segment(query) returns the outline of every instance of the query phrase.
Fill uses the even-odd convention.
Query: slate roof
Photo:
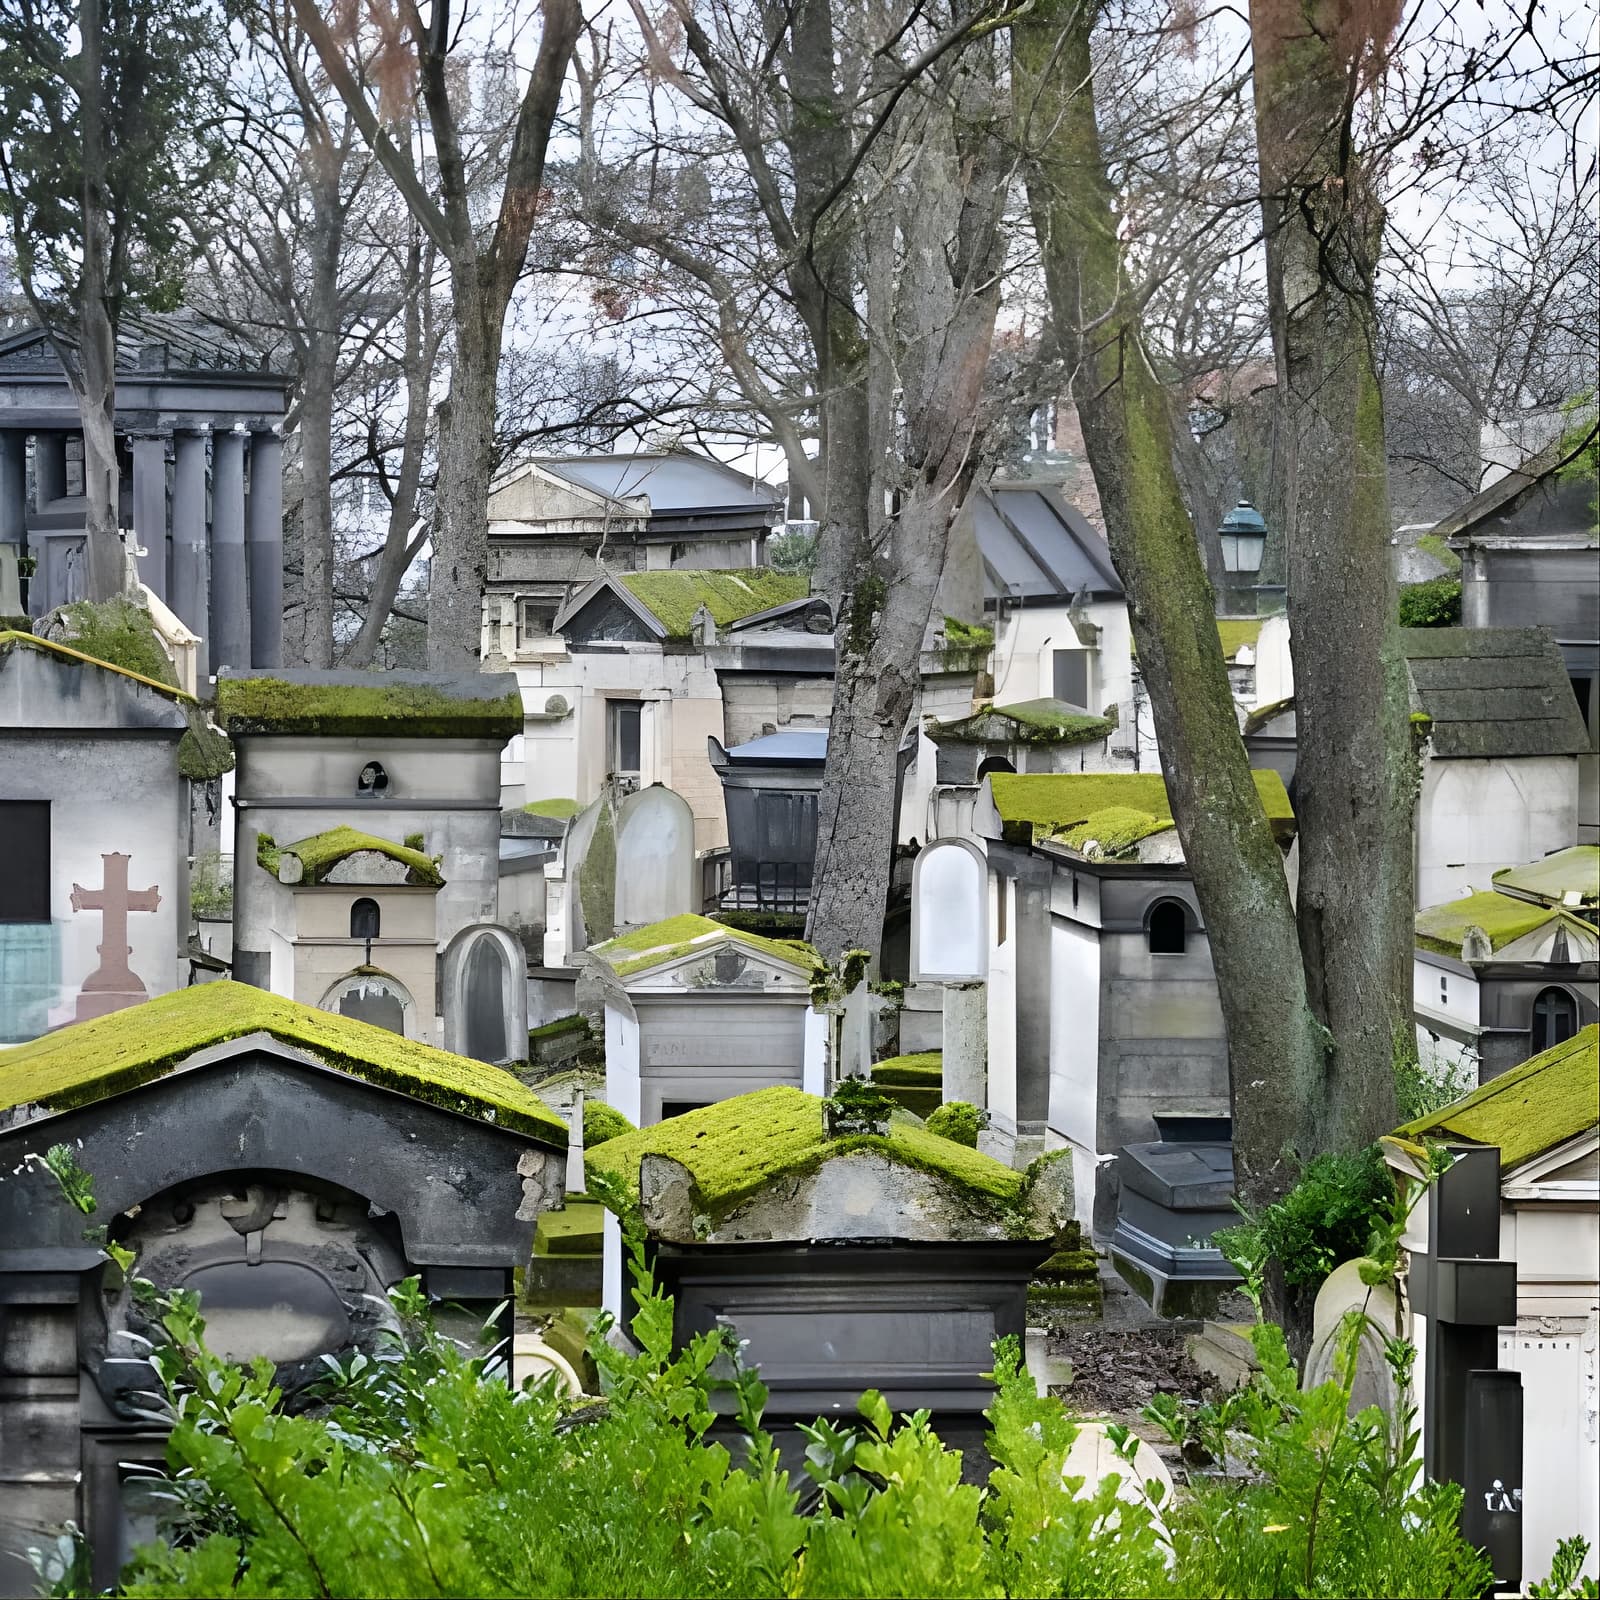
[[[1124,591],[1112,565],[1106,542],[1068,501],[1059,486],[1048,484],[997,484],[981,492],[973,501],[974,531],[984,571],[986,600],[1004,597],[1031,600],[1067,598],[1083,589],[1104,596],[1121,597]]]
[[[1590,747],[1563,659],[1550,630],[1543,628],[1459,628],[1401,629],[1400,635],[1412,682],[1415,708],[1431,718],[1432,755],[1447,759],[1582,754]]]
[[[93,1020],[62,1028],[30,1043],[0,1051],[0,1111],[36,1103],[57,1111],[93,1103],[148,1084],[179,1068],[187,1058],[214,1045],[262,1032],[321,1059],[328,1067],[453,1112],[530,1135],[561,1147],[566,1143],[566,1127],[510,1072],[437,1049],[359,1020],[323,1011],[242,983],[222,981],[176,991]]]
[[[119,322],[115,361],[117,372],[238,372],[256,375],[263,372],[261,355],[222,331],[186,313],[123,312]],[[54,350],[37,325],[28,325],[0,338],[0,368],[7,372],[61,374],[61,367]],[[141,368],[141,352],[156,346],[165,346],[165,365]]]
[[[769,507],[782,502],[782,491],[764,482],[751,483],[750,476],[709,458],[683,451],[588,455],[537,458],[537,466],[583,487],[617,499],[647,496],[652,513],[747,507]]]
[[[1499,1147],[1503,1174],[1596,1128],[1600,1111],[1600,1024],[1590,1024],[1569,1040],[1535,1056],[1446,1107],[1404,1125],[1397,1133],[1406,1140],[1452,1139]]]

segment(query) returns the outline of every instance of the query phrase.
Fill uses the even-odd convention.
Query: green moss
[[[989,1124],[987,1112],[966,1102],[950,1101],[940,1105],[929,1114],[925,1124],[927,1131],[966,1147],[976,1149],[980,1131]]]
[[[560,1210],[541,1211],[535,1227],[534,1254],[543,1256],[600,1255],[602,1248],[604,1207],[597,1202],[577,1199],[569,1196]]]
[[[1112,806],[1099,811],[1067,830],[1051,836],[1093,859],[1113,858],[1130,853],[1135,845],[1145,838],[1173,827],[1171,817],[1158,817],[1129,808]]]
[[[583,1133],[585,1150],[596,1148],[612,1139],[636,1131],[635,1125],[622,1113],[602,1101],[586,1099],[583,1108]]]
[[[100,1018],[70,1026],[0,1053],[0,1109],[36,1103],[53,1110],[70,1109],[124,1093],[165,1076],[199,1050],[255,1032],[266,1032],[287,1045],[302,1047],[338,1070],[447,1110],[529,1134],[558,1145],[566,1144],[566,1126],[507,1071],[454,1055],[363,1022],[322,1011],[241,983],[223,981],[173,992]]]
[[[809,578],[802,574],[783,574],[766,567],[734,570],[675,569],[621,574],[620,582],[659,620],[669,638],[686,639],[691,636],[693,616],[703,604],[720,628],[759,613],[809,597]]]
[[[684,914],[619,936],[593,948],[591,953],[606,960],[618,977],[625,977],[677,960],[703,944],[709,951],[723,937],[808,972],[821,964],[814,950],[802,941],[772,939],[727,926],[695,914]]]
[[[1224,659],[1231,662],[1244,646],[1254,647],[1258,642],[1264,619],[1256,618],[1240,619],[1220,619],[1216,625]]]
[[[1005,706],[989,706],[967,718],[938,725],[935,731],[943,739],[983,738],[990,719],[997,719],[1008,726],[1006,737],[1028,744],[1069,746],[1099,741],[1109,737],[1118,727],[1116,718],[1099,717],[1075,711],[1064,703],[1049,697]]]
[[[1287,711],[1292,710],[1295,704],[1294,697],[1290,696],[1258,707],[1248,713],[1242,731],[1245,736],[1257,733],[1273,720]]]
[[[860,576],[849,598],[849,622],[846,637],[847,648],[855,655],[864,656],[870,647],[876,620],[883,608],[887,592],[884,578],[877,571],[868,571]]]
[[[1023,1176],[998,1162],[910,1123],[892,1122],[885,1133],[830,1139],[825,1132],[822,1100],[794,1088],[777,1087],[739,1096],[611,1141],[585,1158],[591,1193],[602,1193],[611,1207],[629,1221],[637,1221],[639,1164],[645,1154],[659,1154],[681,1162],[693,1176],[697,1210],[713,1219],[726,1216],[774,1181],[815,1171],[827,1158],[869,1149],[948,1182],[969,1201],[1003,1219],[1018,1232],[1026,1231],[1017,1209],[1023,1193]]]
[[[1462,586],[1458,578],[1439,577],[1400,587],[1398,595],[1398,619],[1401,626],[1409,628],[1434,628],[1459,626],[1461,620]]]
[[[953,649],[989,651],[994,645],[994,633],[992,628],[981,624],[968,624],[946,614],[943,618],[943,628],[947,645]]]
[[[299,859],[304,873],[298,886],[311,886],[324,882],[331,871],[352,854],[363,851],[376,852],[407,866],[407,884],[439,888],[444,882],[437,862],[420,851],[346,826],[342,826],[280,847],[269,834],[258,835],[257,859],[260,866],[276,878],[282,855],[294,855]]]
[[[1507,891],[1539,899],[1551,904],[1560,903],[1568,893],[1577,893],[1581,906],[1592,907],[1600,902],[1600,845],[1578,845],[1561,850],[1530,864],[1497,870],[1493,875],[1494,885]]]
[[[530,1046],[534,1041],[548,1040],[569,1033],[582,1033],[586,1035],[590,1032],[589,1022],[582,1014],[574,1014],[569,1016],[563,1017],[529,1030]]]
[[[225,678],[218,679],[216,704],[219,721],[230,734],[316,735],[334,737],[383,736],[413,738],[455,737],[506,740],[523,731],[523,710],[519,691],[481,698],[435,685],[403,683],[340,684],[336,683],[302,684],[267,677]]]
[[[565,798],[548,798],[527,803],[521,808],[526,813],[555,820],[568,820],[584,808],[577,800]]]
[[[1028,826],[1036,837],[1067,833],[1100,813],[1110,811],[1139,813],[1160,825],[1146,830],[1152,832],[1173,825],[1163,778],[1160,773],[1018,774],[993,773],[988,776],[995,805],[1003,823]],[[1294,837],[1294,815],[1280,775],[1270,770],[1257,770],[1253,775],[1257,792],[1275,837],[1283,845]]]
[[[189,727],[180,740],[177,751],[178,770],[184,778],[197,782],[210,781],[219,778],[235,766],[235,757],[232,745],[226,734],[211,724],[200,706],[189,707]]]
[[[939,1087],[942,1083],[942,1051],[929,1051],[888,1058],[871,1067],[871,1078],[881,1086],[903,1086],[917,1088]]]
[[[615,928],[616,854],[615,820],[611,804],[601,804],[577,876],[577,891],[587,943],[611,938]]]
[[[1416,548],[1438,562],[1452,573],[1459,572],[1462,564],[1461,557],[1451,549],[1445,539],[1436,534],[1422,534],[1416,541]]]
[[[1415,918],[1416,944],[1422,948],[1459,958],[1468,926],[1478,926],[1487,935],[1492,949],[1497,951],[1515,940],[1538,930],[1561,914],[1554,909],[1491,891],[1477,891],[1458,900],[1422,911]]]
[[[778,912],[727,910],[712,914],[710,920],[732,928],[777,939],[803,939],[806,918],[803,914]]]
[[[1590,1024],[1569,1040],[1522,1063],[1444,1109],[1406,1124],[1397,1131],[1402,1138],[1442,1140],[1451,1138],[1500,1147],[1502,1170],[1513,1168],[1595,1128],[1600,1102],[1600,1025]]]
[[[64,642],[85,655],[120,668],[139,677],[171,687],[178,685],[174,668],[158,636],[148,610],[129,599],[121,598],[101,603],[83,601],[64,607],[60,617],[69,632]]]
[[[168,677],[154,677],[94,655],[81,648],[82,640],[74,639],[71,644],[47,640],[26,631],[10,630],[0,633],[0,657],[16,648],[30,648],[62,659],[106,668],[163,693],[176,701],[192,704],[194,698],[172,684],[170,661],[167,665]],[[162,660],[167,661],[163,651]]]

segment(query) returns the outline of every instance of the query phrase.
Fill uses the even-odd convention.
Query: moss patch
[[[1129,853],[1142,839],[1172,828],[1172,820],[1129,808],[1112,806],[1095,813],[1082,822],[1054,836],[1073,849],[1094,859],[1112,858]]]
[[[1240,649],[1246,646],[1254,647],[1258,643],[1263,623],[1261,618],[1221,619],[1216,625],[1225,660],[1232,662]]]
[[[1113,719],[1084,714],[1053,698],[1044,698],[1005,706],[990,706],[965,719],[937,725],[934,731],[940,739],[991,739],[998,736],[1029,744],[1069,746],[1104,740],[1116,730],[1117,722]]]
[[[1551,908],[1491,891],[1478,891],[1455,901],[1419,912],[1415,920],[1416,942],[1419,947],[1459,958],[1468,927],[1477,926],[1487,935],[1492,949],[1497,951],[1513,941],[1536,931],[1560,914]]]
[[[1019,774],[992,773],[989,777],[994,803],[1003,823],[1029,826],[1036,838],[1069,833],[1102,812],[1138,813],[1154,824],[1145,830],[1152,833],[1174,825],[1161,773]],[[1272,770],[1258,770],[1252,775],[1267,819],[1280,845],[1293,839],[1295,828],[1293,812],[1281,776]]]
[[[968,1200],[1024,1231],[1017,1209],[1024,1190],[1024,1176],[988,1157],[908,1123],[892,1122],[885,1133],[830,1139],[825,1132],[822,1100],[791,1087],[777,1087],[739,1096],[613,1140],[585,1157],[590,1189],[627,1220],[638,1220],[641,1157],[657,1153],[683,1163],[693,1178],[697,1210],[714,1219],[726,1216],[774,1181],[813,1171],[829,1158],[859,1150],[871,1150],[948,1182]]]
[[[177,759],[180,776],[198,782],[219,778],[235,766],[235,756],[231,742],[226,735],[209,722],[199,706],[190,710],[188,729],[179,741]]]
[[[295,683],[267,677],[225,678],[218,679],[216,704],[219,721],[230,734],[316,735],[342,737],[456,737],[508,739],[524,729],[520,692],[478,697],[436,685],[376,682],[371,684]]]
[[[562,798],[551,798],[527,803],[521,809],[526,813],[556,820],[567,820],[576,815],[582,808],[581,804],[574,799]]]
[[[1276,701],[1260,706],[1248,713],[1244,723],[1242,733],[1247,736],[1260,732],[1267,724],[1284,713],[1293,709],[1295,701],[1292,695]]]
[[[62,659],[109,669],[162,693],[179,702],[193,703],[193,697],[176,687],[171,680],[172,668],[162,651],[161,659],[166,665],[167,677],[156,677],[89,653],[82,646],[86,641],[76,637],[71,644],[47,640],[28,632],[9,630],[0,633],[0,656],[18,647],[35,649],[47,655],[54,655]],[[148,618],[147,614],[125,602],[133,610]]]
[[[677,569],[623,574],[620,580],[627,590],[657,618],[669,638],[689,638],[695,613],[704,605],[720,628],[769,609],[808,598],[809,578],[802,574],[782,574],[767,568],[733,570],[703,570]]]
[[[299,886],[320,885],[337,865],[353,854],[364,851],[376,852],[407,866],[407,883],[438,888],[444,882],[437,862],[419,851],[347,826],[343,826],[288,844],[278,846],[270,835],[259,834],[257,844],[257,863],[276,878],[282,856],[293,855],[300,861],[303,871]]]
[[[820,966],[820,959],[812,947],[799,940],[772,939],[722,924],[697,914],[685,914],[627,933],[594,947],[591,953],[606,961],[619,978],[630,976],[681,958],[703,944],[708,950],[725,938],[808,972]]]
[[[1497,888],[1555,904],[1560,903],[1568,893],[1578,893],[1580,906],[1592,907],[1600,902],[1600,845],[1578,845],[1561,850],[1530,864],[1500,869],[1493,874],[1493,881]]]
[[[1600,1025],[1591,1024],[1567,1041],[1524,1062],[1451,1105],[1404,1125],[1397,1133],[1412,1140],[1453,1138],[1500,1147],[1502,1170],[1513,1168],[1595,1127],[1600,1105]]]
[[[566,1145],[566,1126],[508,1072],[454,1055],[363,1022],[313,1008],[242,983],[221,981],[174,992],[98,1019],[66,1027],[30,1043],[0,1051],[0,1109],[36,1103],[53,1110],[70,1109],[124,1093],[165,1076],[195,1052],[255,1032],[266,1032],[287,1045],[302,1047],[339,1071],[447,1110],[522,1132],[559,1146]]]
[[[621,1112],[602,1101],[586,1099],[583,1108],[583,1133],[585,1150],[595,1148],[613,1139],[636,1131],[635,1125]]]
[[[568,1033],[581,1033],[586,1035],[590,1032],[588,1020],[581,1014],[569,1015],[529,1030],[530,1045],[537,1041],[543,1041],[555,1038]]]
[[[994,630],[983,624],[969,624],[946,614],[943,618],[943,629],[947,645],[952,649],[989,651],[994,645]]]
[[[604,1208],[597,1202],[568,1197],[563,1209],[541,1212],[535,1228],[534,1253],[541,1256],[576,1255],[597,1255],[601,1254]]]
[[[942,1051],[928,1051],[888,1058],[874,1065],[871,1070],[872,1079],[880,1086],[902,1086],[919,1088],[938,1087],[942,1085]]]
[[[977,1148],[979,1132],[988,1124],[987,1112],[964,1101],[949,1101],[941,1104],[930,1113],[925,1124],[927,1131],[969,1148]]]

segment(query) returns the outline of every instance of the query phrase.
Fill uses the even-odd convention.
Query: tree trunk
[[[1322,1146],[1355,1149],[1393,1128],[1395,1060],[1416,1057],[1409,979],[1414,945],[1413,817],[1416,780],[1405,663],[1399,647],[1396,586],[1391,555],[1382,403],[1376,368],[1373,282],[1384,217],[1353,139],[1350,114],[1369,38],[1347,0],[1308,0],[1287,9],[1256,3],[1251,10],[1270,313],[1283,412],[1289,612],[1298,733],[1297,806],[1301,821],[1298,920],[1310,1004],[1336,1040],[1325,1098]]]
[[[1133,633],[1152,704],[1169,801],[1202,909],[1228,1033],[1237,1192],[1251,1206],[1281,1195],[1295,1178],[1294,1154],[1308,1155],[1326,1142],[1319,1121],[1329,1040],[1309,1005],[1282,858],[1264,818],[1241,740],[1214,618],[1213,595],[1174,470],[1170,412],[1140,340],[1137,309],[1131,301],[1094,107],[1090,47],[1092,9],[1069,0],[1049,0],[1013,28],[1021,143],[1032,158],[1027,184],[1058,336],[1062,341],[1115,564],[1127,594]]]
[[[304,666],[316,669],[330,668],[333,661],[333,542],[331,492],[331,436],[338,341],[329,321],[323,321],[320,309],[310,333],[302,383],[298,422],[302,484],[301,535]],[[313,307],[321,304],[320,297],[312,297]],[[331,317],[332,306],[322,306]]]
[[[112,249],[107,186],[101,47],[103,23],[100,0],[81,0],[79,21],[82,38],[79,114],[83,175],[83,258],[79,286],[77,361],[67,369],[82,418],[84,449],[87,590],[90,599],[103,602],[123,593],[127,585],[126,563],[118,528],[119,470],[115,441],[115,325],[107,271]]]

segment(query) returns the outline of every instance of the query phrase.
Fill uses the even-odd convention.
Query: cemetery
[[[985,1597],[1573,1599],[1600,1595],[1600,249],[1593,19],[1550,5],[1244,7],[587,5],[571,0],[0,1],[0,1596]]]

